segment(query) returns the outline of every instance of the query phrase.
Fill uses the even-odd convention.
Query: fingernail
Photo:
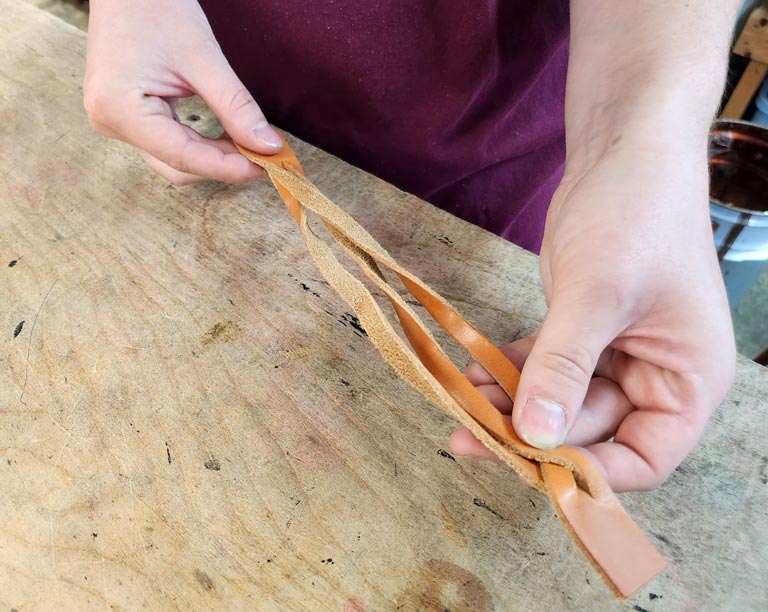
[[[280,137],[269,125],[264,119],[255,125],[253,132],[257,140],[266,146],[277,149],[282,147],[282,141]]]
[[[566,417],[564,409],[554,402],[542,398],[532,397],[526,401],[519,419],[518,434],[530,445],[540,449],[551,449],[561,445],[564,441],[566,433]]]

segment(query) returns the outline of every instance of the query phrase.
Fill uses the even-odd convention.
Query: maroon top
[[[564,158],[564,93],[568,46],[568,0],[439,0],[407,1],[317,0],[306,2],[283,0],[200,0],[216,36],[233,67],[272,123],[466,220],[538,252],[548,204],[562,174]]]

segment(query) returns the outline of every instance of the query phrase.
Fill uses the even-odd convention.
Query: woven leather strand
[[[500,350],[466,321],[436,292],[398,264],[376,240],[349,215],[323,195],[306,177],[291,147],[285,142],[283,149],[274,156],[263,156],[238,146],[243,155],[265,169],[301,230],[311,257],[327,281],[355,312],[373,343],[398,374],[431,401],[453,416],[529,484],[547,494],[574,541],[617,596],[628,597],[664,569],[666,563],[640,529],[626,513],[598,470],[587,457],[574,448],[563,446],[553,450],[540,450],[526,444],[518,437],[511,424],[466,378],[448,357],[416,313],[387,281],[379,266],[393,271],[428,313],[486,369],[510,398],[514,398],[520,373]],[[390,300],[412,349],[408,347],[386,318],[369,290],[340,263],[326,242],[314,233],[308,224],[307,211],[314,213],[322,220],[332,236],[364,273]]]

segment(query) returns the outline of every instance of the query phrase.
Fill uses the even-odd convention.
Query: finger
[[[582,406],[576,418],[565,439],[565,444],[576,446],[586,446],[610,439],[616,432],[622,422],[635,409],[619,385],[612,381],[601,377],[596,377],[591,380]]]
[[[512,413],[513,404],[511,399],[499,385],[495,384],[489,384],[487,385],[478,385],[477,387],[478,391],[488,399],[492,405],[502,413],[508,415]]]
[[[522,439],[534,447],[545,449],[554,448],[564,443],[568,430],[572,427],[581,408],[600,355],[621,330],[623,326],[616,311],[607,311],[604,305],[610,301],[600,299],[600,295],[579,287],[579,294],[554,296],[542,327],[522,370],[512,416],[513,426]]]
[[[129,115],[130,119],[123,120],[120,131],[126,141],[179,172],[213,179],[229,183],[243,183],[263,177],[263,171],[250,162],[238,152],[232,143],[225,139],[207,139],[192,129],[173,120],[171,107],[161,98],[144,97],[138,120]]]
[[[647,403],[641,404],[622,421],[612,442],[602,442],[586,447],[585,451],[594,459],[615,491],[649,490],[659,486],[680,463],[695,445],[716,405],[711,395],[703,389],[701,382],[683,374],[676,374],[626,355],[615,364],[624,388],[633,384],[641,384],[645,390],[643,397],[648,398]],[[637,380],[628,381],[630,376]]]
[[[149,167],[172,183],[180,186],[192,184],[207,180],[202,176],[181,172],[175,169],[142,150],[136,149],[140,156],[142,157]]]
[[[616,383],[603,378],[592,378],[582,407],[573,426],[566,437],[565,443],[574,446],[585,446],[594,444],[611,438],[627,415],[634,410],[629,400]],[[460,427],[452,435],[449,440],[452,450],[458,455],[468,455],[479,458],[497,458],[489,451],[464,427]],[[496,407],[504,414],[511,414],[512,402],[500,387],[495,385],[479,385],[478,389]]]
[[[189,173],[181,172],[144,151],[137,149],[137,151],[149,166],[159,174],[167,179],[172,183],[180,186],[193,184],[208,180],[208,177]],[[230,140],[228,140],[225,133],[221,138],[209,141],[211,144],[219,148],[226,153],[237,152]],[[266,173],[260,168],[254,165],[253,180],[260,180],[266,177]]]
[[[616,353],[615,349],[608,347],[603,351],[598,360],[595,370],[595,375],[616,381],[616,376],[613,365],[613,358]]]
[[[452,453],[458,456],[465,458],[495,461],[496,462],[502,462],[495,454],[482,445],[468,429],[461,427],[452,433],[449,439],[449,447]],[[531,483],[518,476],[519,480],[528,487],[532,487]]]
[[[206,56],[193,64],[189,77],[190,84],[216,115],[225,129],[236,142],[254,151],[265,154],[274,154],[282,148],[282,140],[269,125],[262,111],[251,94],[234,72],[223,54],[218,54],[214,57]]]
[[[505,355],[514,365],[518,370],[522,369],[526,359],[533,345],[538,331],[531,335],[501,347],[501,350]],[[477,362],[472,362],[465,370],[465,375],[475,386],[495,383],[495,379]]]
[[[588,446],[581,450],[595,462],[604,474],[608,483],[615,492],[650,490],[661,485],[693,447],[703,428],[692,428],[689,422],[678,415],[653,411],[637,410],[628,415],[621,424],[612,442],[602,442]]]
[[[459,427],[449,436],[449,447],[452,452],[459,456],[497,461],[501,461],[495,454],[488,449],[465,427]]]

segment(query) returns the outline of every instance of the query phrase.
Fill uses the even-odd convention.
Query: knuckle
[[[236,89],[235,91],[228,94],[227,108],[234,113],[238,113],[246,109],[258,107],[255,100],[248,90],[241,86]]]
[[[189,147],[190,143],[188,140],[181,148],[174,157],[167,162],[172,168],[181,173],[190,174],[191,172],[189,159]]]
[[[632,490],[641,491],[648,491],[653,490],[659,487],[666,481],[677,466],[683,460],[682,456],[674,462],[659,460],[655,453],[650,452],[646,447],[630,444],[625,441],[622,443],[629,448],[634,454],[636,458],[632,477],[633,483]]]
[[[647,477],[638,482],[638,485],[632,489],[641,492],[646,492],[655,490],[661,486],[662,482],[658,482],[655,478]]]
[[[196,182],[200,180],[198,177],[191,175],[182,173],[176,170],[168,164],[164,165],[162,164],[154,163],[147,161],[148,165],[159,175],[161,176],[174,186],[185,186]]]
[[[86,89],[83,99],[83,103],[88,119],[89,123],[94,130],[98,132],[103,130],[107,123],[107,113],[106,108],[107,104],[104,97],[100,92]]]
[[[563,377],[575,383],[583,383],[585,379],[591,378],[594,370],[594,363],[592,358],[586,350],[579,347],[575,346],[566,351],[554,351],[548,350],[541,354],[539,359],[542,366],[557,373]]]
[[[658,488],[667,480],[670,475],[672,470],[661,470],[653,466],[649,466],[647,473],[639,479],[637,490],[644,491],[650,491]]]

